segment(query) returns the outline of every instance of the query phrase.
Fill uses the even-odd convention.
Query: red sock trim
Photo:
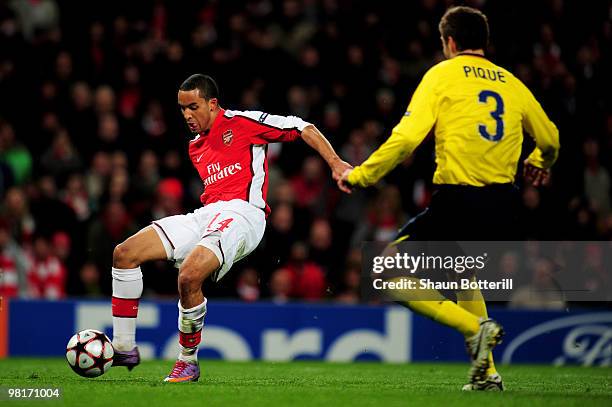
[[[201,328],[199,331],[192,333],[184,333],[179,331],[179,341],[180,345],[187,348],[191,348],[195,347],[199,345],[201,341]]]
[[[131,318],[136,318],[138,313],[139,299],[126,299],[122,298],[112,297],[112,317]]]

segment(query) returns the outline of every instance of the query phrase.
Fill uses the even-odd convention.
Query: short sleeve
[[[311,124],[295,116],[288,116],[272,115],[264,112],[256,111],[245,111],[243,112],[234,112],[235,115],[245,119],[247,125],[249,138],[253,144],[262,144],[293,141],[301,135],[302,130]]]

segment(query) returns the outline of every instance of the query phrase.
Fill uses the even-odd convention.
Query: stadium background
[[[185,153],[189,135],[176,105],[176,87],[190,74],[200,72],[212,75],[220,85],[222,107],[297,115],[318,125],[346,161],[359,165],[388,135],[393,125],[399,120],[423,72],[442,59],[437,24],[447,5],[457,2],[428,0],[405,2],[386,1],[304,0],[227,2],[223,1],[86,2],[13,0],[0,4],[0,265],[3,271],[0,295],[6,297],[57,299],[74,296],[105,299],[110,295],[110,270],[113,246],[154,219],[198,208],[201,184]],[[612,235],[610,180],[612,117],[609,96],[611,5],[610,1],[551,0],[531,2],[467,1],[487,13],[492,28],[489,58],[515,73],[535,94],[560,130],[562,151],[548,188],[522,187],[522,230],[524,239],[608,240]],[[219,285],[205,285],[206,295],[251,301],[328,300],[347,303],[359,302],[360,242],[366,240],[388,241],[402,223],[425,207],[432,191],[433,153],[431,139],[377,187],[355,193],[348,199],[337,191],[324,164],[302,141],[271,147],[269,201],[272,211],[264,240],[257,251],[233,270]],[[176,271],[167,262],[145,265],[145,298],[176,298]],[[508,259],[518,285],[547,282],[520,259]]]

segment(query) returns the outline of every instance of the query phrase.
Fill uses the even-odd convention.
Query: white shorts
[[[256,207],[243,200],[236,199],[229,201],[219,201],[205,206],[185,215],[178,215],[166,217],[151,223],[165,246],[168,259],[175,261],[175,266],[179,267],[188,254],[198,245],[208,248],[216,255],[221,266],[211,277],[213,281],[218,281],[227,273],[234,263],[251,253],[259,245],[265,230],[265,214],[263,210]]]

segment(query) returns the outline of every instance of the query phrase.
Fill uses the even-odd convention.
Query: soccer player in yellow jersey
[[[558,132],[528,88],[509,72],[486,59],[484,53],[488,40],[489,30],[486,16],[476,9],[465,7],[455,7],[448,10],[442,18],[439,27],[446,60],[432,67],[425,75],[415,91],[405,114],[386,142],[361,165],[345,171],[338,183],[339,188],[348,193],[351,187],[366,187],[374,184],[415,150],[433,127],[435,136],[436,169],[432,180],[436,188],[428,208],[405,225],[399,233],[396,242],[404,240],[514,240],[516,189],[513,184],[523,141],[523,127],[534,138],[536,147],[525,161],[525,177],[536,186],[547,182],[550,168],[557,158],[559,147]],[[486,306],[480,291],[457,292],[457,303],[444,298],[438,291],[425,294],[428,301],[403,301],[408,308],[458,330],[465,336],[471,358],[470,381],[463,390],[504,390],[501,378],[496,371],[490,351],[501,339],[503,332],[499,324],[487,318]]]

